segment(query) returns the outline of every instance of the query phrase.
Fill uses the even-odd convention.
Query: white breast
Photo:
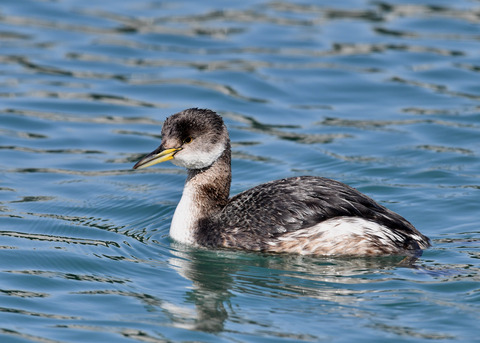
[[[172,221],[170,229],[170,236],[175,240],[182,243],[191,244],[195,244],[194,235],[194,226],[199,215],[199,210],[195,199],[193,187],[187,183],[183,191],[182,197],[176,208]]]

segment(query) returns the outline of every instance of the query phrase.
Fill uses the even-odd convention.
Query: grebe
[[[262,184],[245,191],[229,199],[231,179],[231,148],[227,129],[221,117],[211,110],[192,108],[172,115],[165,120],[162,130],[162,144],[135,164],[134,169],[143,168],[170,160],[176,165],[188,169],[188,174],[181,199],[175,211],[170,228],[170,235],[175,241],[198,246],[216,248],[228,248],[275,253],[293,253],[305,255],[413,255],[430,246],[429,238],[421,234],[410,222],[356,190],[340,182],[322,177],[304,176],[287,178]]]

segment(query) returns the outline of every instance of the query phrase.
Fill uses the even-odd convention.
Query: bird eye
[[[186,144],[188,144],[192,142],[193,140],[193,138],[192,137],[188,137],[186,138],[185,138],[183,142]]]

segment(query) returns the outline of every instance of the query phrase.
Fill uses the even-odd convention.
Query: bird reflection
[[[251,294],[261,292],[261,296],[282,297],[309,297],[343,305],[353,304],[357,302],[361,294],[371,292],[368,288],[356,289],[348,285],[379,282],[391,278],[392,270],[399,267],[416,268],[415,262],[417,257],[406,258],[397,256],[361,258],[324,258],[289,255],[264,255],[246,252],[201,250],[173,242],[171,251],[173,255],[169,260],[170,265],[182,276],[192,282],[192,287],[185,294],[184,303],[195,305],[193,309],[165,303],[161,306],[168,311],[175,326],[189,329],[215,333],[222,332],[229,316],[235,313],[231,301],[238,293]]]

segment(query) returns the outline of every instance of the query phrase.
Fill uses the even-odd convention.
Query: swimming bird
[[[348,255],[367,256],[390,255],[413,255],[430,246],[429,238],[423,235],[407,220],[353,188],[341,182],[322,177],[304,176],[286,178],[261,184],[229,198],[231,179],[231,147],[228,131],[220,115],[208,109],[191,108],[172,115],[165,120],[161,133],[162,139],[161,145],[134,165],[134,169],[144,168],[169,160],[178,166],[186,168],[188,173],[182,195],[173,216],[169,234],[174,240],[187,244],[210,248],[228,248],[273,253],[291,253],[305,255]]]

